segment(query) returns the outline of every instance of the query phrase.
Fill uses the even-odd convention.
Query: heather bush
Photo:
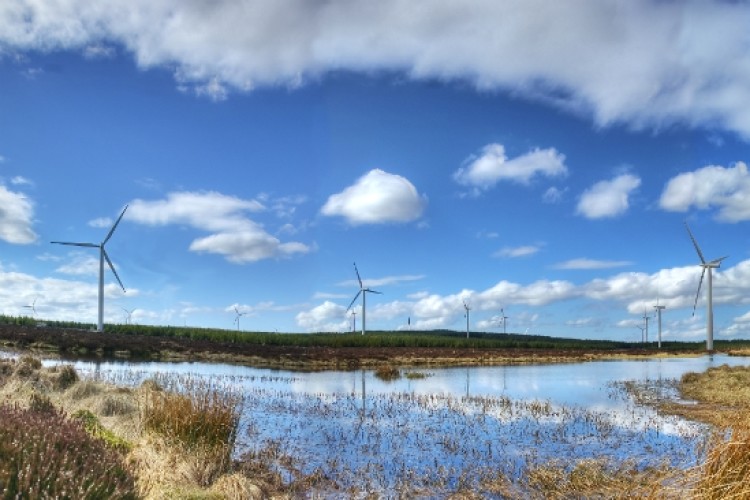
[[[108,448],[100,441],[88,435],[79,423],[67,419],[64,414],[55,410],[42,412],[6,405],[0,407],[0,490],[3,498],[73,498],[88,499],[121,498],[136,498],[133,479],[117,454]]]

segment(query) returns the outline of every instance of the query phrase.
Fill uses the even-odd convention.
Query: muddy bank
[[[503,348],[463,349],[432,347],[353,347],[287,346],[224,342],[178,337],[128,335],[56,328],[0,325],[0,344],[6,348],[28,350],[70,358],[105,359],[217,361],[264,367],[275,367],[289,369],[354,369],[385,364],[431,366],[457,366],[563,362],[642,357],[658,355],[653,349],[596,350]],[[686,355],[690,352],[681,352],[675,355]]]

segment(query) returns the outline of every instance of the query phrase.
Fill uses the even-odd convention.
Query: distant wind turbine
[[[98,248],[100,256],[99,269],[98,307],[98,321],[97,332],[103,332],[104,287],[104,261],[106,260],[111,270],[124,292],[126,291],[112,263],[105,250],[105,245],[109,240],[123,217],[128,207],[127,204],[105,238],[100,244],[53,241],[50,243],[64,245],[94,248]]]
[[[720,267],[721,263],[727,256],[707,262],[706,261],[702,252],[686,221],[685,225],[697,253],[701,261],[699,265],[703,268],[694,304],[693,315],[694,316],[701,287],[706,271],[708,271],[707,288],[707,330],[706,347],[707,351],[713,351],[713,310],[712,277],[712,269]]]
[[[662,337],[662,311],[667,307],[663,305],[659,305],[659,301],[657,297],[657,303],[654,307],[656,311],[657,315],[658,325],[658,348],[661,349]]]
[[[371,289],[364,286],[357,268],[356,263],[354,263],[355,273],[356,273],[360,288],[358,292],[352,301],[348,306],[347,311],[350,309],[360,295],[362,296],[362,335],[365,335],[366,329],[366,294],[369,293],[382,294],[382,292],[376,291]]]
[[[237,325],[237,330],[240,331],[240,320],[241,316],[243,316],[247,314],[247,312],[240,312],[237,307],[234,307],[235,313],[236,311],[236,316],[234,321]]]
[[[503,325],[503,333],[505,334],[507,333],[506,328],[506,321],[509,317],[504,315],[504,310],[505,309],[501,308],[501,318]]]
[[[467,305],[465,301],[464,300],[463,305],[465,309],[466,325],[466,337],[468,340],[469,336],[469,328],[470,318],[469,320],[470,312],[471,308]]]
[[[643,316],[645,328],[645,342],[648,343],[648,329],[650,317],[648,315],[645,309],[644,310],[644,316]]]
[[[131,323],[132,314],[135,310],[136,309],[130,310],[129,310],[123,307],[122,310],[125,311],[126,315],[125,322],[126,320],[126,325]]]
[[[35,298],[31,305],[25,305],[24,308],[31,309],[32,313],[32,317],[34,317],[36,313],[35,306],[36,301],[37,299]]]
[[[352,332],[355,332],[356,330],[356,311],[353,310],[351,313],[352,317]]]

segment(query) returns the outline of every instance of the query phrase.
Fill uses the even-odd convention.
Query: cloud
[[[298,87],[327,73],[341,70],[366,73],[399,71],[414,79],[467,82],[481,89],[500,89],[548,102],[563,109],[590,116],[598,126],[622,123],[635,127],[663,128],[674,123],[716,126],[750,137],[750,118],[744,110],[750,106],[747,70],[750,65],[750,49],[744,39],[750,19],[750,6],[743,2],[610,2],[583,0],[571,6],[539,0],[482,1],[467,3],[442,2],[416,5],[406,10],[400,0],[373,2],[284,0],[274,2],[221,0],[210,3],[180,0],[113,0],[105,7],[87,0],[11,0],[0,7],[0,44],[13,51],[51,51],[74,50],[89,54],[93,47],[114,47],[131,56],[141,68],[169,68],[180,85],[215,99],[230,91],[248,91],[260,86]]]
[[[585,258],[579,258],[570,260],[554,265],[552,268],[566,270],[588,270],[607,269],[632,265],[632,262],[626,261],[615,261],[597,260]]]
[[[37,240],[38,236],[32,229],[34,213],[34,207],[32,201],[24,194],[8,190],[5,186],[0,185],[0,220],[0,240],[14,244],[28,244],[33,243]]]
[[[32,181],[22,176],[15,176],[10,180],[11,184],[20,186],[21,185],[33,185]]]
[[[550,204],[554,204],[560,202],[563,198],[564,194],[567,190],[567,188],[562,190],[555,187],[549,187],[545,192],[542,198],[543,202]]]
[[[89,226],[97,228],[105,228],[110,229],[114,222],[113,219],[108,217],[101,217],[92,220],[88,222]]]
[[[351,225],[389,223],[403,223],[416,220],[421,216],[427,203],[426,196],[418,194],[417,190],[411,182],[402,176],[388,173],[375,168],[357,180],[354,185],[348,187],[340,193],[330,196],[321,210],[322,214],[328,216],[343,216]]]
[[[230,262],[241,264],[271,258],[280,258],[307,253],[311,250],[309,246],[299,242],[288,242],[284,243],[264,230],[260,225],[247,217],[246,212],[254,213],[264,211],[265,207],[256,200],[246,200],[214,192],[178,192],[168,194],[166,199],[154,201],[134,200],[126,214],[126,220],[154,226],[177,225],[184,225],[213,233],[208,236],[195,239],[190,244],[189,250],[200,253],[213,253],[222,255]]]
[[[410,282],[424,279],[424,275],[400,275],[398,276],[387,276],[382,278],[370,279],[363,279],[362,282],[365,287],[378,287],[398,284],[404,282]],[[338,283],[337,286],[359,287],[359,282],[355,280],[347,280]]]
[[[78,276],[98,276],[99,272],[99,259],[79,252],[71,252],[71,259],[69,262],[58,267],[55,271],[64,274]]]
[[[566,175],[568,171],[564,163],[565,157],[553,148],[541,150],[535,149],[521,156],[510,159],[506,156],[504,146],[500,144],[489,144],[483,148],[480,155],[470,157],[464,162],[464,166],[458,169],[453,175],[454,180],[464,186],[472,187],[481,190],[488,190],[500,181],[508,181],[523,184],[529,184],[533,178],[539,176],[554,177]]]
[[[349,321],[346,317],[346,311],[345,307],[326,300],[324,303],[308,311],[302,311],[296,315],[296,321],[299,326],[309,331],[319,332],[326,331],[332,331],[336,332],[350,329]]]
[[[513,258],[523,257],[535,254],[540,250],[540,247],[535,245],[524,245],[526,246],[512,247],[505,247],[499,250],[493,254],[494,257]]]
[[[641,179],[631,174],[622,174],[610,181],[601,181],[595,184],[581,195],[577,208],[577,213],[587,218],[592,219],[606,218],[619,216],[626,212],[629,207],[629,197],[632,192],[641,185]]]
[[[702,210],[707,210],[713,207],[718,208],[717,219],[729,222],[736,222],[750,220],[750,177],[746,163],[738,162],[731,167],[727,168],[720,166],[707,166],[697,170],[680,174],[669,180],[662,193],[659,203],[664,210],[676,212],[686,212],[692,207]]]

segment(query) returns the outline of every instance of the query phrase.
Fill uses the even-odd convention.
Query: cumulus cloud
[[[746,74],[750,63],[750,49],[745,42],[746,27],[750,24],[750,6],[742,2],[609,2],[582,0],[571,6],[542,0],[479,1],[467,3],[435,2],[403,8],[403,1],[332,1],[282,0],[271,2],[221,0],[209,3],[192,0],[111,0],[106,7],[87,0],[8,0],[0,5],[0,43],[12,51],[70,50],[99,55],[113,47],[131,56],[141,68],[170,68],[180,86],[202,92],[211,98],[223,98],[229,90],[247,91],[259,86],[280,85],[295,87],[333,71],[400,71],[412,78],[468,82],[481,89],[501,89],[547,101],[559,107],[590,115],[599,126],[617,123],[658,128],[677,122],[693,125],[712,124],[750,136],[750,118],[745,111],[750,103]]]
[[[640,178],[631,174],[622,174],[610,181],[601,181],[595,184],[581,195],[577,208],[577,213],[587,218],[592,219],[615,217],[621,215],[627,211],[629,207],[629,198],[632,192],[640,186],[641,182]]]
[[[375,168],[360,178],[353,184],[340,193],[331,195],[321,210],[322,215],[343,217],[352,225],[387,223],[402,223],[416,220],[421,216],[427,203],[426,197],[419,194],[413,184],[407,179],[401,176],[385,172]]]
[[[397,276],[387,276],[382,278],[362,279],[363,286],[368,287],[375,287],[392,285],[404,282],[410,282],[424,279],[424,275],[399,275]],[[346,280],[338,283],[338,286],[359,286],[359,282],[355,280]]]
[[[213,253],[222,255],[230,262],[241,264],[271,258],[289,257],[298,254],[304,254],[311,250],[309,246],[299,242],[283,242],[270,234],[259,224],[249,218],[246,214],[264,211],[265,207],[257,200],[246,200],[214,192],[178,192],[169,194],[165,200],[149,201],[137,199],[131,203],[125,218],[131,221],[154,226],[177,225],[184,225],[213,233],[209,235],[193,240],[189,247],[191,251],[202,253]]]
[[[296,315],[296,321],[299,326],[309,331],[332,331],[336,332],[350,329],[348,317],[346,318],[346,311],[345,307],[334,303],[330,301],[326,301],[322,304],[315,307],[308,311],[302,311]]]
[[[547,149],[535,149],[523,155],[511,159],[506,156],[504,146],[500,144],[489,144],[483,148],[480,155],[471,156],[464,162],[464,166],[458,169],[453,175],[454,180],[462,185],[480,190],[488,190],[500,181],[508,181],[523,184],[529,184],[534,177],[543,176],[550,177],[561,176],[567,174],[567,168],[564,163],[565,157],[553,148]]]
[[[676,212],[685,212],[692,207],[702,210],[718,208],[717,219],[729,222],[736,222],[750,220],[750,177],[746,163],[738,162],[734,165],[727,168],[720,166],[707,166],[691,172],[682,173],[669,180],[662,193],[659,203],[664,210]]]
[[[15,244],[29,244],[37,241],[37,234],[33,231],[32,227],[34,215],[34,206],[31,200],[27,196],[22,193],[11,191],[4,186],[0,185],[0,227],[0,240]]]

